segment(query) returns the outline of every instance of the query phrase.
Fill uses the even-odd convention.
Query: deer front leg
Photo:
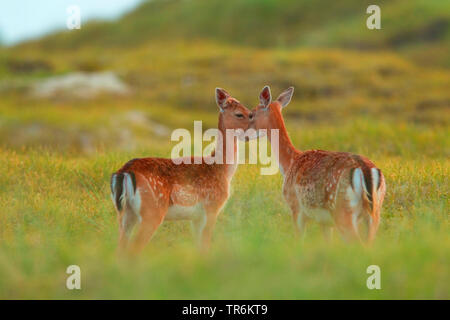
[[[323,235],[325,239],[328,243],[331,242],[332,237],[333,233],[333,227],[328,225],[322,224],[321,223],[321,228]]]
[[[195,239],[198,246],[201,247],[203,230],[205,227],[207,220],[206,214],[207,213],[203,212],[198,216],[196,217],[191,221],[193,233]]]
[[[200,241],[199,241],[201,249],[207,251],[210,246],[212,235],[220,210],[224,202],[216,204],[213,205],[205,206],[206,218],[203,229],[201,230]]]
[[[210,247],[212,235],[216,222],[218,214],[218,212],[214,212],[214,213],[207,214],[206,219],[206,224],[204,228],[203,229],[201,239],[201,248],[204,250],[208,250]]]

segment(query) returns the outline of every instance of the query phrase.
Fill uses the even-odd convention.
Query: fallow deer
[[[191,221],[201,247],[208,248],[218,214],[228,199],[230,183],[237,166],[237,138],[243,138],[238,134],[228,138],[233,140],[231,144],[227,140],[227,129],[240,129],[245,132],[249,127],[250,111],[223,89],[216,88],[216,102],[219,108],[218,128],[219,132],[216,142],[216,149],[210,157],[191,157],[190,161],[176,161],[164,158],[143,158],[131,160],[111,176],[111,194],[117,213],[119,228],[119,249],[128,248],[132,252],[140,252],[164,220],[179,220],[186,219]],[[134,238],[130,240],[131,230],[138,223],[138,230]],[[223,163],[219,163],[210,158],[223,159]],[[234,159],[230,165],[229,158]]]
[[[345,239],[349,240],[354,239],[367,243],[372,243],[378,228],[380,219],[380,211],[385,193],[385,179],[380,170],[366,157],[345,152],[336,152],[320,150],[300,151],[294,147],[287,132],[281,110],[289,104],[294,90],[293,86],[287,89],[272,103],[270,88],[266,85],[260,94],[260,104],[252,111],[253,117],[251,128],[258,130],[263,129],[270,130],[279,129],[279,163],[281,172],[284,176],[283,195],[291,210],[298,234],[303,234],[308,220],[315,220],[321,224],[325,237],[329,239],[333,226],[336,226]],[[269,141],[272,135],[267,134]],[[362,231],[365,224],[365,232]]]

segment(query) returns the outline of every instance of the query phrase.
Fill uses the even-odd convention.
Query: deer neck
[[[227,138],[226,128],[223,123],[222,118],[220,114],[219,119],[218,129],[220,133],[217,138],[215,154],[216,154],[216,159],[222,159],[223,164],[219,166],[227,171],[227,177],[231,178],[235,171],[237,167],[238,162],[237,143],[237,137],[231,135]]]
[[[286,129],[283,117],[282,118],[281,112],[273,112],[273,116],[271,118],[270,129],[279,129],[279,164],[283,174],[287,172],[291,165],[295,157],[300,151],[294,147]],[[271,140],[272,136],[269,131],[267,134],[269,141],[273,144]]]

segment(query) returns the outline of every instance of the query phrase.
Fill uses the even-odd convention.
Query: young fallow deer
[[[239,134],[227,138],[234,140],[227,143],[226,129],[237,129],[248,130],[250,111],[223,89],[216,88],[216,101],[220,110],[218,124],[219,133],[216,142],[216,149],[210,157],[191,157],[189,163],[162,158],[143,158],[131,160],[111,176],[111,194],[118,215],[119,231],[119,249],[127,248],[132,252],[138,252],[142,250],[160,224],[165,220],[177,220],[186,219],[191,221],[201,247],[208,248],[218,214],[228,199],[231,180],[237,166],[237,137],[242,138]],[[134,238],[130,240],[131,230],[138,223],[138,230]],[[212,161],[211,157],[223,160],[222,164]],[[225,159],[235,159],[230,161]]]
[[[284,176],[283,194],[292,212],[295,225],[299,234],[303,234],[308,220],[315,220],[321,224],[325,237],[329,239],[334,225],[346,240],[356,239],[364,243],[372,243],[378,228],[380,219],[380,211],[385,193],[385,179],[380,170],[368,159],[362,156],[344,152],[335,152],[319,150],[301,151],[294,147],[288,135],[281,111],[290,101],[294,91],[293,87],[288,88],[272,103],[270,89],[267,85],[260,94],[260,104],[252,111],[253,119],[250,127],[257,130],[264,129],[268,130],[279,129],[279,162],[281,171]],[[269,140],[272,134],[267,134]],[[362,226],[366,227],[362,233]]]

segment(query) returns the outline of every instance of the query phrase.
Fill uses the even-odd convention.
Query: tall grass
[[[256,165],[240,165],[232,184],[232,195],[218,221],[211,250],[208,254],[201,253],[195,247],[188,222],[167,222],[162,225],[140,258],[130,261],[122,260],[116,255],[117,227],[115,215],[109,194],[108,180],[111,173],[127,160],[140,154],[153,155],[151,148],[135,152],[103,152],[93,156],[65,155],[42,149],[15,151],[4,149],[0,151],[0,202],[2,209],[0,235],[0,297],[5,298],[203,298],[364,298],[376,299],[393,298],[448,298],[450,251],[448,214],[449,210],[448,158],[411,155],[420,144],[421,132],[412,128],[407,130],[412,152],[399,148],[394,156],[381,150],[367,151],[386,175],[388,191],[382,214],[382,222],[375,245],[369,249],[343,243],[337,233],[330,244],[323,241],[318,227],[312,224],[303,243],[295,238],[290,215],[281,194],[281,175],[261,176]],[[304,145],[312,144],[310,134],[317,141],[326,141],[338,150],[349,148],[341,137],[358,132],[366,142],[375,134],[382,140],[387,138],[386,131],[372,133],[371,126],[354,128],[333,128],[335,138],[330,138],[329,132],[316,129],[303,137]],[[70,291],[65,288],[66,268],[72,264],[80,265],[82,272],[82,291]],[[372,291],[366,288],[366,268],[373,264],[380,266],[382,274],[382,289]],[[440,149],[439,140],[428,140],[428,148]],[[403,134],[401,128],[390,128],[398,137]],[[366,150],[363,143],[352,151]],[[375,128],[383,128],[382,124],[374,123]],[[168,155],[168,148],[161,155]]]

